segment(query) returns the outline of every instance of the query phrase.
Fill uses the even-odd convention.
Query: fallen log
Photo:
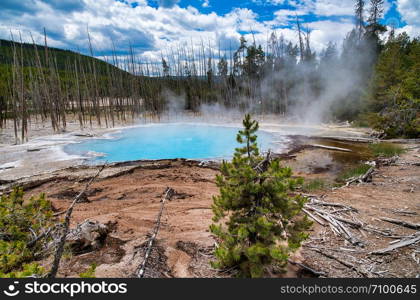
[[[335,260],[341,264],[347,267],[365,277],[369,277],[369,274],[366,272],[361,270],[357,267],[349,262],[348,262],[337,257],[331,254],[325,252],[319,249],[320,248],[311,247],[312,250],[315,251],[323,255],[328,258]]]
[[[372,174],[374,170],[374,167],[370,167],[368,171],[364,174],[359,177],[359,182],[366,182],[371,181]]]
[[[416,230],[420,229],[420,224],[411,223],[401,220],[389,218],[383,217],[382,217],[378,219],[380,219],[380,220],[391,223],[405,227]]]
[[[355,137],[335,136],[318,136],[315,138],[319,139],[337,141],[342,142],[346,142],[365,143],[371,143],[376,142],[379,140],[377,138],[365,137]]]
[[[410,238],[404,239],[397,243],[395,243],[390,246],[389,247],[373,251],[369,254],[373,254],[380,255],[386,254],[396,249],[404,247],[420,242],[420,232],[416,232],[418,233],[416,234]]]
[[[350,178],[346,183],[345,187],[347,187],[352,183],[357,182],[359,183],[370,182],[372,178],[373,170],[374,172],[374,168],[373,166],[369,168],[367,172],[359,176]]]
[[[406,210],[402,209],[391,209],[390,211],[395,214],[399,215],[408,216],[412,216],[417,215],[417,212],[413,211]]]
[[[326,226],[326,224],[320,219],[315,216],[307,210],[303,208],[302,207],[302,211],[305,213],[312,219],[318,223],[323,226]]]
[[[78,203],[80,198],[82,197],[89,187],[98,176],[102,172],[106,165],[106,162],[98,171],[89,181],[86,185],[84,189],[76,196],[66,212],[64,223],[64,229],[57,245],[52,266],[49,272],[46,276],[48,278],[55,278],[57,273],[61,258],[63,254],[65,241],[67,236],[69,232],[70,220],[71,216],[74,206]]]
[[[314,213],[327,222],[333,232],[334,233],[343,237],[347,240],[353,245],[364,246],[364,242],[360,240],[356,237],[345,227],[343,223],[347,223],[356,228],[360,228],[364,224],[354,222],[340,217],[332,214],[327,211],[325,211],[307,204],[305,204],[304,209],[306,208],[310,210],[314,211]],[[302,210],[307,214],[314,219],[315,215],[309,215],[307,210]],[[321,222],[320,224],[325,222]]]
[[[135,276],[141,279],[144,275],[145,270],[148,258],[149,258],[153,245],[155,239],[158,233],[160,226],[161,222],[161,218],[163,211],[165,203],[168,200],[173,196],[174,192],[173,188],[168,187],[165,191],[164,196],[161,201],[162,203],[157,218],[153,232],[153,233],[149,239],[145,253],[143,261],[140,265],[135,272]]]
[[[361,223],[357,223],[353,221],[347,219],[334,215],[333,215],[326,211],[321,210],[312,206],[310,206],[306,204],[304,207],[320,213],[321,214],[325,214],[337,220],[351,225],[355,227],[356,228],[360,228],[364,225]]]
[[[310,267],[304,264],[290,260],[289,258],[288,261],[288,262],[293,265],[295,265],[306,271],[307,271],[312,274],[318,277],[322,276],[323,277],[327,277],[327,273],[321,271],[317,271]]]
[[[337,147],[331,146],[322,145],[318,144],[311,144],[310,146],[312,147],[324,149],[336,151],[348,152],[352,152],[352,150],[344,148]]]
[[[311,204],[313,204],[323,206],[329,206],[342,208],[357,212],[358,211],[356,208],[346,205],[338,203],[331,202],[327,202],[323,201],[313,198],[311,198]]]

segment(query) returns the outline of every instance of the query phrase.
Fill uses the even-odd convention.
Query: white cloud
[[[308,1],[311,2],[316,2],[314,3],[313,3],[315,10],[314,8],[314,13],[317,15],[326,16],[341,15],[346,16],[350,16],[354,14],[354,9],[355,1],[353,0],[319,0],[315,1]]]
[[[407,24],[415,26],[420,26],[420,1],[416,0],[398,0],[397,3],[397,8],[402,18]]]
[[[314,14],[318,16],[333,16],[337,15],[344,16],[349,16],[354,14],[354,0],[286,0],[279,0],[279,3],[282,2],[281,4],[287,4],[293,7],[296,11],[301,12],[310,13]]]
[[[210,0],[203,0],[202,7],[206,7],[204,8],[210,7]]]
[[[414,37],[419,37],[420,35],[420,26],[408,25],[405,26],[400,28],[399,27],[396,31],[397,34],[400,33],[404,32],[408,34],[409,36]]]
[[[96,55],[100,55],[112,49],[112,42],[121,50],[127,49],[129,44],[135,48],[139,56],[150,59],[160,57],[160,53],[174,51],[181,45],[190,44],[192,40],[198,46],[211,43],[216,52],[220,48],[226,51],[237,48],[241,32],[254,32],[254,38],[251,33],[246,35],[248,40],[256,39],[258,43],[265,43],[270,32],[275,28],[278,34],[283,34],[285,38],[296,42],[297,35],[293,28],[296,15],[301,16],[312,14],[320,16],[344,16],[343,20],[310,22],[302,25],[311,29],[311,39],[313,47],[318,53],[330,40],[339,44],[353,25],[347,16],[353,13],[353,0],[340,1],[336,0],[269,0],[273,3],[293,5],[294,9],[281,9],[274,12],[271,20],[258,22],[258,16],[253,10],[246,8],[237,8],[224,15],[219,15],[215,12],[203,13],[193,6],[180,7],[177,0],[160,1],[163,6],[155,7],[149,6],[146,0],[127,0],[122,2],[113,0],[65,0],[68,5],[75,1],[80,4],[78,9],[68,9],[71,5],[64,6],[64,2],[57,8],[43,0],[32,0],[29,4],[21,5],[9,0],[0,0],[0,17],[3,23],[0,27],[0,38],[9,38],[11,28],[17,37],[17,29],[22,32],[24,40],[30,41],[29,30],[37,43],[43,43],[43,27],[48,31],[48,45],[75,50],[80,49],[85,51],[88,47],[87,27],[91,36]],[[398,8],[407,25],[405,28],[410,35],[418,33],[418,0],[398,0]],[[7,1],[13,4],[14,10],[2,8]],[[202,5],[212,4],[210,0],[201,0]],[[131,7],[133,3],[137,4],[136,8]]]
[[[308,23],[307,25],[311,32],[310,34],[312,47],[315,50],[319,53],[330,41],[336,43],[340,47],[343,40],[347,33],[351,31],[354,26],[353,23],[342,20],[341,22],[325,21],[320,21]],[[331,28],[335,28],[332,31]]]
[[[396,5],[397,9],[401,16],[402,20],[406,22],[405,26],[396,30],[397,33],[403,32],[405,31],[408,35],[413,36],[420,36],[420,1],[416,0],[397,0]]]

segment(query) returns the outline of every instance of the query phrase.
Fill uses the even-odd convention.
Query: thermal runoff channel
[[[176,158],[199,159],[229,158],[239,145],[236,141],[236,136],[238,128],[232,127],[191,124],[153,124],[155,125],[143,126],[124,130],[114,136],[110,139],[93,139],[77,144],[71,144],[65,147],[65,151],[71,154],[77,154],[83,156],[94,156],[93,161],[102,161],[115,162],[144,159],[167,159]],[[261,149],[266,150],[274,147],[274,139],[278,141],[279,137],[274,138],[272,134],[263,131],[259,131],[259,141]]]

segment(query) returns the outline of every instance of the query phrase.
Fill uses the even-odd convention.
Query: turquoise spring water
[[[143,126],[127,129],[113,135],[111,139],[91,139],[78,143],[67,145],[64,149],[67,153],[84,156],[94,152],[103,154],[104,156],[91,158],[98,163],[102,161],[115,162],[146,159],[170,159],[175,158],[198,159],[207,159],[228,158],[232,156],[235,148],[240,145],[235,141],[238,128],[219,126],[191,124],[154,124],[156,125]],[[274,138],[272,134],[262,131],[258,131],[258,144],[261,150],[273,149],[272,142]]]

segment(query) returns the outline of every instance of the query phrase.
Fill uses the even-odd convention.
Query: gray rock
[[[109,227],[97,221],[89,220],[85,220],[85,221],[77,225],[77,227],[71,230],[67,236],[66,240],[68,244],[72,250],[76,254],[81,252],[90,251],[98,249],[102,247],[107,236],[109,232]]]

